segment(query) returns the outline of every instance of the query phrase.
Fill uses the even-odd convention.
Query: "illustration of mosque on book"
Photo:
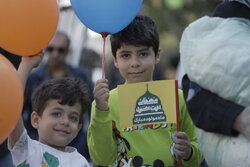
[[[148,90],[148,84],[146,84],[146,92],[142,96],[137,99],[136,104],[134,116],[133,120],[133,124],[144,124],[156,122],[166,122],[166,116],[164,113],[164,112],[160,98],[153,94]]]

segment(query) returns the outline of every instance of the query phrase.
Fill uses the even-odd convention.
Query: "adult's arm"
[[[202,88],[194,82],[190,81],[187,75],[183,76],[182,85],[185,99],[187,104],[188,110],[193,121],[196,126],[206,131],[220,133],[227,135],[233,136],[237,136],[241,130],[237,127],[240,127],[234,124],[239,122],[240,116],[242,115],[242,111],[245,110],[245,107],[240,105],[224,99],[213,93],[207,90]]]

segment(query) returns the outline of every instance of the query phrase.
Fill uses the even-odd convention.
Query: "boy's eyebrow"
[[[137,51],[138,52],[148,51],[150,49],[147,47],[145,47]],[[127,50],[124,50],[120,51],[117,53],[122,54],[126,53],[130,53],[132,52]]]
[[[51,108],[54,110],[58,110],[63,111],[63,109],[59,107],[55,107]]]
[[[75,111],[71,112],[71,113],[76,115],[79,116],[81,114],[79,112]]]
[[[75,114],[79,116],[81,114],[79,112],[75,111],[70,111],[70,113]],[[55,108],[52,109],[54,110],[63,111],[65,110],[59,107],[55,107]]]
[[[132,52],[130,51],[125,50],[123,51],[118,51],[119,54],[130,53]]]
[[[143,48],[137,51],[138,52],[148,51],[149,49],[150,48],[146,47],[144,48]]]

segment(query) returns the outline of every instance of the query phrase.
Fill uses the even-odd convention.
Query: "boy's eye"
[[[55,112],[51,114],[56,117],[60,117],[62,114],[59,112]]]
[[[129,57],[131,55],[127,54],[123,54],[122,53],[121,58],[125,58],[125,59]]]
[[[78,122],[78,120],[79,120],[77,116],[69,116],[69,119],[73,122]]]
[[[139,54],[141,55],[140,56],[144,57],[148,55],[148,53],[147,52],[143,52]]]

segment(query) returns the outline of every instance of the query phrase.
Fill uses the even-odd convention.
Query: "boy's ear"
[[[118,67],[118,66],[116,58],[113,58],[114,64],[117,69]]]
[[[156,62],[155,60],[156,63],[154,64],[158,64],[160,61],[160,50],[161,52],[160,48],[155,56],[155,58]]]
[[[39,117],[38,113],[33,111],[31,114],[31,123],[34,128],[37,129],[39,125]]]

